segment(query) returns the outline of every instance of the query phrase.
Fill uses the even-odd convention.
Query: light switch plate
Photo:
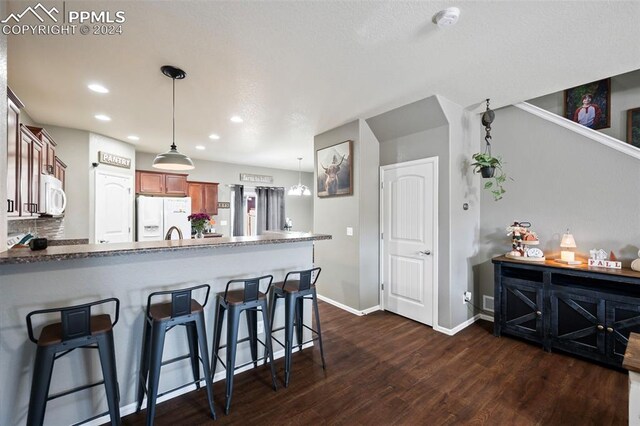
[[[351,227],[347,227],[346,230],[346,235],[349,236],[353,236],[353,228]]]
[[[225,220],[221,220],[220,223],[221,226],[225,226],[229,223]]]

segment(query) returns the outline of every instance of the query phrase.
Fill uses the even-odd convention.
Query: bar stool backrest
[[[34,337],[32,322],[32,316],[60,312],[61,324],[62,342],[81,337],[89,336],[91,333],[91,307],[111,302],[115,302],[115,321],[112,322],[112,328],[118,322],[120,301],[116,298],[109,298],[90,303],[60,308],[55,308],[33,311],[27,315],[27,324],[29,337],[34,343],[38,343],[38,339]]]
[[[152,298],[163,295],[171,295],[171,318],[174,318],[191,314],[191,308],[192,292],[206,287],[206,293],[205,300],[201,307],[204,307],[207,303],[210,290],[210,286],[206,284],[196,286],[178,290],[172,290],[155,292],[150,294],[148,298],[146,311],[147,317],[150,317],[150,308],[152,304]]]
[[[227,283],[224,295],[225,302],[227,302],[227,294],[228,294],[230,285],[237,283],[243,283],[243,302],[246,303],[258,300],[260,286],[260,282],[269,279],[267,289],[265,293],[268,293],[273,281],[273,275],[266,275],[264,276],[246,279],[241,279],[231,280]]]
[[[298,287],[299,291],[309,290],[311,287],[315,285],[321,271],[320,266],[315,268],[306,270],[292,271],[286,274],[284,282],[283,289],[286,287],[290,275],[296,276],[297,275],[299,279],[299,285]]]

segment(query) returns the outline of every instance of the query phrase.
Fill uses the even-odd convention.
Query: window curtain
[[[267,230],[283,230],[285,223],[285,215],[284,188],[264,187],[256,187],[257,201],[257,234],[260,235]]]
[[[243,213],[244,189],[243,185],[236,185],[231,188],[233,199],[233,225],[232,236],[244,236],[244,220]]]

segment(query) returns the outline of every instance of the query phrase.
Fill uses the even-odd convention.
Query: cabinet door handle
[[[10,199],[7,199],[8,205],[8,207],[7,212],[9,213],[14,212],[14,201]]]
[[[606,329],[608,333],[611,333],[615,330],[611,327],[607,327]]]
[[[539,317],[542,316],[542,312],[540,311],[536,311],[536,315]]]
[[[598,324],[597,327],[598,330],[600,331],[604,330],[604,326],[600,324]]]

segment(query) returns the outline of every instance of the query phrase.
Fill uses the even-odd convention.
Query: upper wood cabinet
[[[31,126],[27,126],[32,133],[40,140],[43,145],[43,171],[49,174],[55,174],[55,165],[56,155],[55,151],[57,144],[45,129],[40,127]]]
[[[190,198],[191,196],[192,213],[206,213],[210,215],[218,215],[218,183],[204,182],[190,182],[188,184],[188,191]]]
[[[187,175],[183,174],[167,173],[136,170],[136,193],[146,195],[187,196]]]
[[[20,180],[20,160],[19,155],[21,142],[19,125],[20,121],[20,109],[24,106],[18,98],[13,93],[10,88],[7,88],[8,97],[7,104],[7,200],[7,216],[20,216],[20,194],[18,189]]]
[[[59,157],[55,157],[54,162],[54,176],[62,182],[62,187],[64,191],[65,188],[66,172],[66,168],[67,168],[66,164],[59,159]]]
[[[20,172],[19,187],[19,216],[35,216],[39,213],[40,189],[40,177],[42,172],[43,158],[43,145],[37,137],[24,125],[20,125],[20,141],[19,168]]]

